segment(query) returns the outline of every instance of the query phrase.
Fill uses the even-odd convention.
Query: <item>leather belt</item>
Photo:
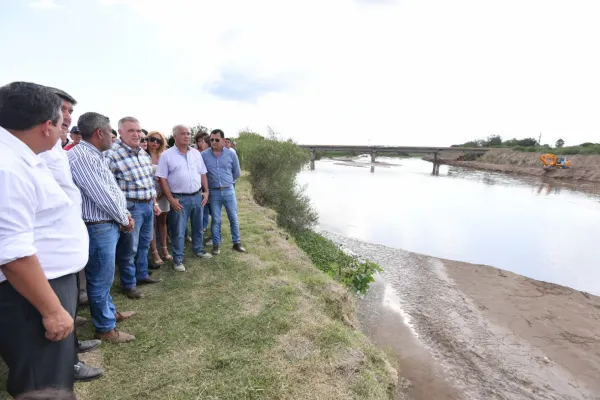
[[[135,199],[127,198],[126,200],[130,202],[139,203],[147,203],[153,200],[151,199]]]
[[[102,224],[109,223],[114,223],[114,221],[112,220],[103,220],[101,221],[85,222],[85,224],[86,226]]]
[[[222,191],[227,189],[231,187],[231,184],[230,186],[224,187],[210,188],[210,190],[217,190]]]
[[[181,197],[182,196],[194,196],[201,192],[198,189],[198,191],[191,193],[172,193],[172,195]]]

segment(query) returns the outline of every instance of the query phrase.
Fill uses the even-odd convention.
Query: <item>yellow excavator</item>
[[[550,154],[541,155],[540,158],[543,164],[544,169],[559,168],[568,168],[572,166],[572,162],[565,157],[561,156],[557,157],[556,155],[548,153]]]

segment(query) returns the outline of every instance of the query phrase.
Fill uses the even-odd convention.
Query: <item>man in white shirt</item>
[[[10,370],[6,390],[15,397],[22,393],[50,387],[73,389],[73,362],[76,351],[73,340],[74,317],[77,303],[76,273],[87,263],[87,251],[82,253],[78,248],[88,249],[88,235],[80,215],[80,207],[67,196],[38,154],[54,147],[59,139],[63,122],[60,99],[46,87],[30,83],[16,82],[0,88],[0,250],[0,354]],[[55,229],[63,224],[69,229]]]
[[[203,208],[208,200],[208,189],[201,193],[201,187],[208,188],[206,175],[207,171],[204,162],[200,153],[190,147],[190,139],[191,135],[189,127],[182,125],[178,125],[173,128],[173,136],[175,140],[175,145],[162,153],[156,172],[162,190],[169,202],[171,207],[169,214],[169,223],[173,253],[173,263],[175,271],[184,272],[185,268],[183,263],[185,239],[188,219],[191,219],[191,231],[193,250],[195,256],[206,259],[213,257],[205,251],[203,245],[203,231],[202,227],[203,215]]]
[[[82,200],[80,192],[73,180],[66,151],[64,151],[61,144],[62,142],[60,139],[55,146],[48,151],[38,154],[52,173],[56,181],[65,192],[70,199],[77,204],[81,214],[81,210]],[[62,100],[61,110],[63,118],[63,122],[61,125],[62,134],[67,136],[72,120],[73,109],[77,102],[71,95],[59,89],[53,88],[48,88]],[[79,360],[77,354],[74,363],[74,372],[76,381],[90,381],[100,377],[103,373],[102,369],[89,366]],[[81,270],[78,275],[78,284],[79,294],[78,306],[88,304],[88,298],[86,290],[85,270]],[[75,330],[74,335],[74,341],[76,346],[77,352],[84,353],[92,350],[99,346],[101,342],[97,340],[78,341],[77,336],[77,332]],[[88,248],[73,248],[72,251],[87,252]],[[59,225],[56,229],[69,229],[69,226]],[[79,325],[78,319],[85,320],[76,315],[76,325]],[[71,243],[63,243],[62,246],[71,246]]]

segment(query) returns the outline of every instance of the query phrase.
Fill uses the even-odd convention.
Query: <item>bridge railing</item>
[[[438,156],[440,152],[459,152],[465,154],[469,154],[482,155],[491,149],[487,148],[457,147],[428,147],[406,146],[361,146],[339,145],[298,145],[310,151],[310,166],[311,170],[315,170],[316,151],[348,151],[369,153],[371,156],[371,162],[375,164],[376,154],[393,153],[424,154],[434,154],[433,167],[433,175],[439,174],[439,168],[440,164]]]

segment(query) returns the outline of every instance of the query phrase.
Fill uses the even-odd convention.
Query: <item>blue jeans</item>
[[[209,198],[212,221],[211,229],[213,244],[219,246],[221,242],[221,224],[222,220],[221,215],[222,206],[225,206],[226,211],[230,224],[233,244],[240,243],[240,237],[239,224],[237,212],[237,202],[233,186],[223,190],[210,190]]]
[[[176,265],[183,263],[184,250],[188,220],[191,219],[191,232],[193,252],[198,254],[203,252],[203,232],[202,228],[203,208],[201,205],[202,197],[199,193],[193,196],[173,196],[179,200],[179,204],[184,207],[181,211],[175,212],[172,207],[169,213],[168,220],[171,236],[173,263]]]
[[[105,224],[88,225],[87,228],[89,236],[89,258],[85,269],[87,284],[86,282],[91,318],[97,333],[105,333],[111,331],[116,327],[116,310],[110,294],[110,290],[114,280],[116,247],[119,237],[119,226],[115,223],[103,223]]]
[[[125,289],[129,289],[135,287],[137,281],[149,278],[148,269],[148,253],[153,234],[154,217],[153,204],[152,200],[146,203],[136,203],[127,201],[127,207],[134,221],[134,229],[130,232],[121,232],[117,247],[117,258],[119,266],[121,286]]]
[[[202,225],[203,229],[207,229],[209,224],[210,208],[210,202],[203,207],[203,218]]]

